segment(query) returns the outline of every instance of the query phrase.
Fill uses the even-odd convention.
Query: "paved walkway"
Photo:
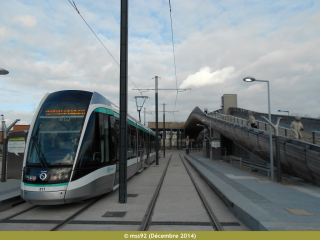
[[[9,208],[11,208],[11,206],[17,203],[22,201],[22,199],[20,197],[20,179],[18,180],[10,180],[10,179],[5,182],[0,182],[0,211],[3,211]]]
[[[190,155],[185,155],[185,157],[190,163],[209,183],[220,195],[228,205],[231,212],[232,212],[252,230],[285,231],[320,230],[320,187],[312,185],[285,180],[281,183],[277,183],[276,181],[272,181],[265,176],[240,169],[222,161],[216,160],[212,161],[199,155],[199,153],[195,153]]]

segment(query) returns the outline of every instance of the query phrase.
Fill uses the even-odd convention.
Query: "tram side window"
[[[99,114],[99,122],[100,132],[101,158],[101,163],[109,163],[110,159],[109,146],[109,116],[104,114]]]
[[[136,132],[134,127],[128,124],[127,138],[127,150],[128,148],[127,157],[128,159],[136,157]]]
[[[86,130],[81,146],[75,175],[74,180],[86,175],[106,165],[110,162],[109,159],[109,129],[108,116],[103,114],[94,112],[90,117]]]
[[[149,134],[145,132],[144,133],[144,139],[145,147],[144,145],[145,153],[146,154],[150,153],[149,152],[149,138],[148,140]]]
[[[135,127],[131,126],[131,128],[130,128],[132,140],[133,154],[134,157],[137,157],[137,132]]]
[[[153,137],[154,136],[150,135],[150,151],[152,154],[153,150]]]
[[[116,160],[119,161],[120,157],[119,153],[120,149],[120,120],[116,118],[115,121],[114,130],[115,128],[116,144]]]
[[[138,131],[138,145],[139,151],[142,151],[143,149],[143,133],[139,128]],[[140,153],[141,155],[141,152]]]
[[[152,152],[155,152],[156,150],[156,137],[154,136],[152,136]]]

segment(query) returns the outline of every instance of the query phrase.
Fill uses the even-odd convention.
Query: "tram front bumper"
[[[56,205],[65,204],[65,192],[67,191],[55,191],[49,192],[33,191],[21,190],[21,197],[26,201],[31,204],[38,205]]]

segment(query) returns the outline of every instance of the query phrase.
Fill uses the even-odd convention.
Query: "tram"
[[[46,94],[40,103],[33,118],[27,140],[22,170],[21,187],[21,197],[29,203],[39,205],[54,205],[71,203],[94,197],[117,189],[119,185],[119,141],[120,135],[119,108],[97,92],[93,92],[74,90],[66,90]],[[127,120],[127,175],[128,179],[142,170],[155,160],[156,150],[156,135],[152,130],[128,115]]]

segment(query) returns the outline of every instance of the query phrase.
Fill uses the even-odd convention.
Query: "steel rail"
[[[92,205],[102,198],[105,194],[101,195],[97,197],[80,209],[57,225],[48,231],[55,231],[60,228],[64,225],[71,221],[73,219],[87,209]]]
[[[224,229],[222,226],[208,203],[200,189],[196,183],[189,170],[186,165],[181,156],[181,154],[179,154],[179,156],[186,169],[187,172],[196,190],[205,208],[210,219],[211,223],[213,227],[216,231],[224,231]]]
[[[161,188],[170,162],[173,154],[171,154],[170,158],[160,180],[155,192],[152,198],[148,207],[138,231],[147,231],[149,227],[151,222],[151,218],[154,208],[156,202]]]
[[[36,206],[32,206],[28,208],[17,213],[11,215],[5,218],[0,220],[0,223],[2,223],[16,216],[20,215],[33,209],[37,207],[39,207],[39,205],[34,205]]]

